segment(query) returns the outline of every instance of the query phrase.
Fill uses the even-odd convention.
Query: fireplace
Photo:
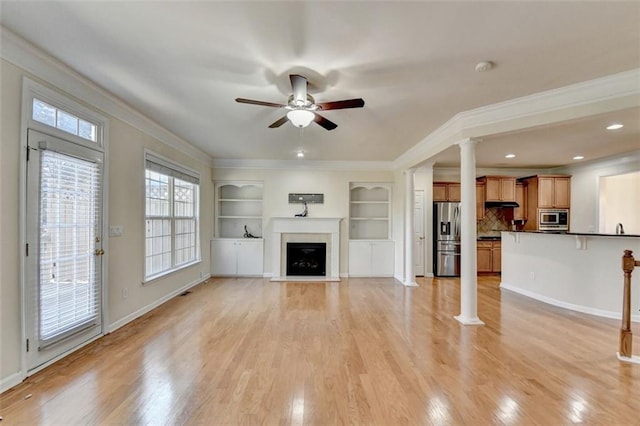
[[[288,217],[273,217],[271,223],[273,231],[272,244],[272,261],[273,269],[271,281],[340,281],[339,275],[340,267],[340,218]],[[304,275],[290,275],[288,268],[288,247],[289,243],[323,244],[325,252],[323,273]]]
[[[326,243],[304,242],[287,242],[286,265],[286,276],[326,276]]]

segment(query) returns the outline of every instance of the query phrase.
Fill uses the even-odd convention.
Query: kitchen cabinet
[[[460,202],[461,198],[460,182],[434,182],[433,187],[433,201],[436,202],[441,201]]]
[[[498,241],[477,241],[477,273],[499,273],[501,270],[501,241],[497,240]]]
[[[515,200],[519,207],[514,208],[513,213],[513,220],[527,220],[526,197],[527,186],[520,182],[517,181],[515,191]]]
[[[263,276],[263,239],[244,239],[220,238],[211,241],[211,271],[213,276]]]
[[[367,241],[363,240],[349,240],[349,276],[358,277],[391,277],[394,273],[394,242],[390,240],[371,240]]]
[[[570,177],[546,176],[538,176],[538,208],[570,208]]]
[[[516,180],[514,177],[494,176],[487,176],[481,179],[486,184],[485,201],[491,202],[510,201],[515,201],[516,197]]]
[[[538,209],[543,208],[570,208],[570,187],[571,177],[567,175],[538,175],[519,179],[525,186],[525,208],[527,221],[524,228],[526,230],[538,230]]]
[[[476,183],[476,215],[478,221],[485,217],[485,183]]]

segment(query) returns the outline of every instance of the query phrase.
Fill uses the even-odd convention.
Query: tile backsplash
[[[477,227],[477,236],[500,236],[500,231],[507,231],[511,229],[510,222],[512,215],[513,217],[512,209],[499,207],[493,207],[485,209],[485,217],[478,222]]]

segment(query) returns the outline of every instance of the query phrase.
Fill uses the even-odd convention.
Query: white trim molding
[[[20,384],[26,377],[21,371],[10,375],[0,380],[0,394]]]
[[[107,330],[108,334],[113,332],[134,320],[140,317],[189,289],[203,283],[212,277],[209,273],[200,278],[196,279],[181,287],[167,294],[161,298],[116,321],[108,325]]]
[[[490,105],[471,110],[460,112],[396,159],[394,165],[395,170],[405,169],[420,164],[463,138],[470,137],[477,138],[494,134],[546,125],[583,117],[640,106],[640,68],[619,73]]]
[[[211,156],[168,130],[141,113],[126,104],[109,92],[71,68],[0,25],[0,57],[54,86],[58,89],[130,125],[148,135],[183,153],[207,166],[211,165]]]
[[[394,163],[390,161],[321,161],[299,160],[277,160],[255,159],[212,159],[210,166],[216,169],[226,168],[243,169],[287,170],[294,170],[298,169],[303,170],[307,169],[320,170],[334,170],[341,171],[345,170],[352,171],[392,171],[394,168]]]

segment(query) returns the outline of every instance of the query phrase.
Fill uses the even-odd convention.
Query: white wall
[[[599,199],[599,231],[603,233],[616,233],[616,224],[621,223],[626,234],[640,235],[640,172],[635,172],[618,175],[602,177],[600,178]]]
[[[604,176],[611,176],[640,171],[640,150],[634,152],[579,166],[558,170],[558,172],[565,173],[572,175],[571,184],[571,198],[570,227],[572,232],[605,232],[599,229],[599,188],[600,178]],[[640,214],[640,205],[635,212],[636,217]]]
[[[349,182],[394,182],[393,172],[387,171],[354,171],[332,170],[302,169],[281,169],[275,170],[267,169],[215,168],[212,176],[215,181],[260,181],[264,183],[263,204],[263,232],[265,253],[264,266],[266,275],[272,273],[272,234],[271,217],[291,217],[302,211],[302,204],[288,204],[288,193],[324,193],[324,204],[308,204],[308,217],[339,217],[345,219],[341,222],[340,263],[340,273],[345,275],[348,271],[348,248]],[[402,213],[397,211],[397,198],[403,194],[397,194],[395,186],[392,193],[393,200],[392,223],[402,219]]]
[[[624,250],[628,249],[640,254],[640,237],[590,236],[581,239],[571,235],[502,232],[502,287],[565,308],[606,317],[621,318],[623,297],[623,273],[621,267],[621,260]],[[631,312],[634,321],[640,321],[640,269],[636,268],[635,276],[632,277]],[[612,328],[612,337],[618,332]],[[578,247],[579,241],[585,244]],[[615,346],[610,349],[615,352]]]
[[[189,285],[199,282],[202,272],[206,278],[210,270],[209,240],[212,233],[211,227],[213,186],[211,180],[211,170],[206,164],[173,148],[101,110],[110,120],[109,161],[109,202],[108,213],[111,225],[124,225],[124,236],[109,239],[107,294],[108,292],[107,331],[127,322]],[[0,390],[19,382],[25,373],[21,364],[22,354],[20,261],[19,212],[20,195],[19,191],[20,173],[21,95],[22,77],[26,75],[37,80],[36,76],[2,59],[0,65],[0,85],[2,96],[0,116],[0,194],[2,201],[0,212],[0,238],[2,254],[0,258]],[[201,263],[143,286],[144,230],[144,187],[143,154],[145,147],[150,149],[200,172],[201,176]],[[93,90],[79,83],[79,90],[91,94]],[[121,297],[123,287],[129,291],[126,300]],[[55,89],[52,85],[40,79],[41,83]],[[75,99],[89,106],[82,99]]]

